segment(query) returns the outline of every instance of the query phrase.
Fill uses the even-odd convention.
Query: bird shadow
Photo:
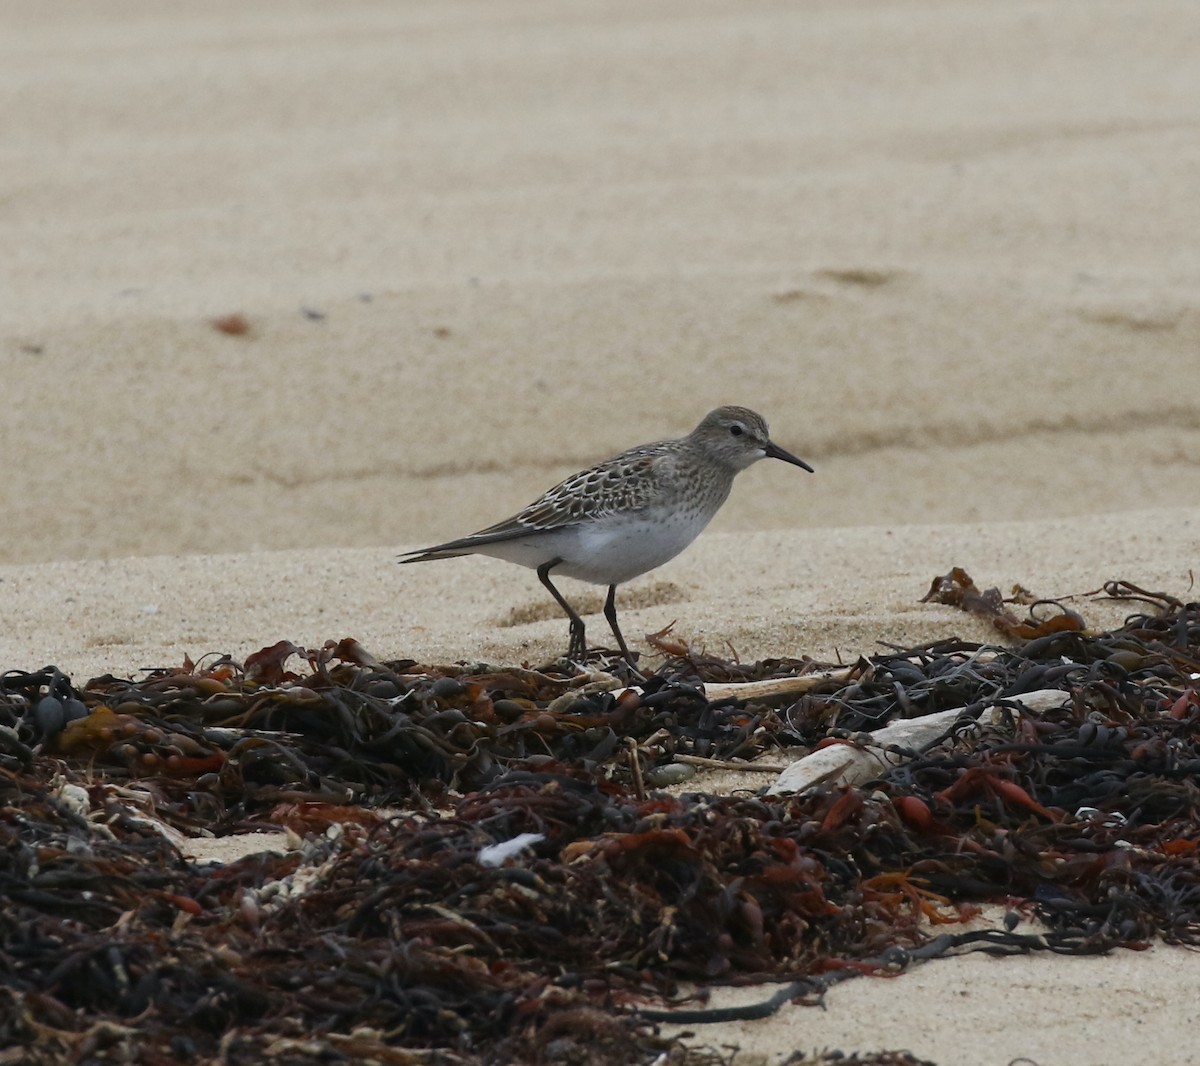
[[[618,592],[618,606],[622,612],[684,601],[688,598],[685,590],[674,582],[666,581],[658,581],[645,585],[635,585]],[[563,619],[563,613],[556,603],[547,598],[544,602],[539,599],[517,606],[494,619],[492,624],[501,628],[512,628],[552,619]],[[572,604],[581,616],[598,614],[603,610],[604,596],[587,590],[581,594],[568,596]]]

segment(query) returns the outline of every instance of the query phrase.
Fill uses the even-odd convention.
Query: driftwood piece
[[[799,696],[822,685],[831,684],[843,685],[850,681],[858,667],[845,667],[816,672],[794,677],[773,678],[746,682],[715,682],[699,683],[696,687],[709,702],[728,700],[751,701],[767,704],[781,703],[790,698]],[[566,711],[589,695],[599,691],[629,691],[639,696],[645,693],[641,685],[629,685],[612,675],[600,671],[581,675],[572,682],[576,686],[549,704],[549,710]]]
[[[933,743],[947,731],[961,715],[961,709],[953,709],[917,718],[894,721],[883,728],[840,743],[834,743],[812,752],[788,766],[768,790],[769,796],[801,792],[827,781],[845,784],[855,784],[872,779],[905,760],[904,749],[919,751]],[[1024,712],[1034,714],[1064,704],[1070,694],[1058,689],[1043,689],[1013,697],[1005,702],[1019,704]],[[1004,719],[1000,705],[984,709],[977,720],[984,724],[996,724]]]
[[[780,702],[787,698],[800,695],[824,684],[833,683],[843,684],[849,681],[856,667],[846,667],[792,677],[733,683],[706,683],[701,687],[706,698],[712,702],[727,699],[734,699],[744,701],[752,700],[763,703]]]

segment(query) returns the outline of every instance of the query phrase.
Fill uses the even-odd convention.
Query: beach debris
[[[1004,646],[949,640],[872,654],[847,668],[797,659],[731,663],[679,647],[637,690],[585,675],[509,666],[381,662],[349,638],[308,649],[283,641],[240,663],[222,655],[151,671],[137,681],[106,676],[79,685],[54,668],[0,674],[0,1043],[54,1061],[402,1061],[470,1066],[493,1061],[713,1062],[654,1031],[657,1020],[694,1024],[764,1016],[789,1001],[816,1003],[834,983],[864,974],[894,975],[923,960],[966,951],[1084,954],[1163,941],[1200,946],[1200,604],[1157,599],[1110,633],[1062,628]],[[729,796],[702,790],[709,764],[778,763],[784,750],[821,747],[868,754],[854,784],[818,779],[791,793],[761,791],[757,773]],[[190,861],[180,847],[202,834],[282,833],[286,852],[259,851],[224,864]],[[731,1011],[708,1010],[694,989],[727,982],[784,982],[774,995]],[[782,699],[712,695],[713,687],[788,678],[814,680]],[[986,901],[1043,925],[964,928]],[[68,722],[39,707],[49,695],[88,712]],[[654,790],[681,767],[700,771],[677,795]],[[582,698],[552,709],[567,691]]]
[[[546,839],[543,833],[521,833],[510,840],[488,845],[480,849],[477,855],[477,861],[484,866],[501,866],[508,860]]]
[[[845,736],[830,736],[807,755],[788,766],[767,791],[772,795],[801,792],[825,782],[836,784],[856,784],[878,778],[890,768],[915,758],[951,733],[958,726],[980,724],[1002,726],[1014,721],[1017,713],[1035,713],[1062,705],[1068,697],[1062,690],[1048,689],[1013,697],[1004,704],[985,708],[977,715],[953,709],[896,721],[876,731]]]
[[[210,319],[210,325],[217,331],[233,336],[245,336],[250,332],[251,328],[250,322],[246,315],[240,312],[235,312]]]
[[[771,704],[782,702],[823,685],[846,682],[854,675],[855,667],[843,667],[815,671],[796,676],[773,678],[755,681],[731,682],[712,682],[703,684],[702,690],[706,698],[713,702],[729,699],[758,702]]]
[[[936,1066],[936,1064],[924,1059],[919,1058],[906,1050],[885,1049],[877,1052],[866,1053],[854,1052],[848,1054],[838,1050],[826,1050],[810,1053],[796,1052],[783,1062],[782,1066]],[[1015,1060],[1006,1066],[1038,1066],[1031,1060]]]
[[[986,620],[1007,637],[1023,640],[1029,640],[1060,631],[1080,631],[1085,627],[1080,614],[1059,601],[1033,599],[1023,587],[1016,588],[1016,601],[1029,605],[1029,620],[1022,621],[1004,605],[1005,601],[998,589],[990,588],[981,593],[968,573],[960,567],[954,567],[947,574],[934,578],[929,591],[921,602],[940,603],[959,608]],[[1038,609],[1049,610],[1043,617],[1038,617]]]

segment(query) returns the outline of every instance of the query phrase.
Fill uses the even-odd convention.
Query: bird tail
[[[452,558],[473,554],[470,550],[460,550],[432,548],[433,549],[424,549],[403,553],[398,557],[398,563],[403,564],[430,561]]]

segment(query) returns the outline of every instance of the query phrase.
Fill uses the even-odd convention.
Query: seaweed
[[[0,1046],[26,1049],[28,1062],[365,1061],[412,1063],[728,1061],[657,1035],[656,1024],[762,1016],[789,1000],[816,1003],[834,983],[864,974],[894,975],[922,960],[964,951],[1088,954],[1165,942],[1200,945],[1200,605],[1112,582],[1104,592],[1144,607],[1111,633],[1011,619],[1008,646],[952,641],[882,651],[780,705],[706,695],[706,685],[821,673],[810,659],[730,663],[661,639],[668,660],[637,688],[599,671],[378,660],[349,638],[307,650],[283,641],[239,663],[223,656],[149,672],[137,681],[105,676],[77,686],[56,667],[0,676]],[[1061,708],[953,731],[860,787],[823,784],[796,796],[647,791],[655,772],[689,759],[746,759],[948,709],[967,723],[986,706],[1019,707],[1022,693],[1061,690]],[[187,836],[252,831],[289,837],[291,848],[220,864],[193,862],[179,848]],[[773,998],[732,1011],[707,1008],[708,988],[766,981],[788,982]],[[963,927],[989,901],[1009,908],[1004,928]],[[1017,932],[1019,914],[1040,918],[1044,932]],[[954,589],[975,589],[960,570]]]

